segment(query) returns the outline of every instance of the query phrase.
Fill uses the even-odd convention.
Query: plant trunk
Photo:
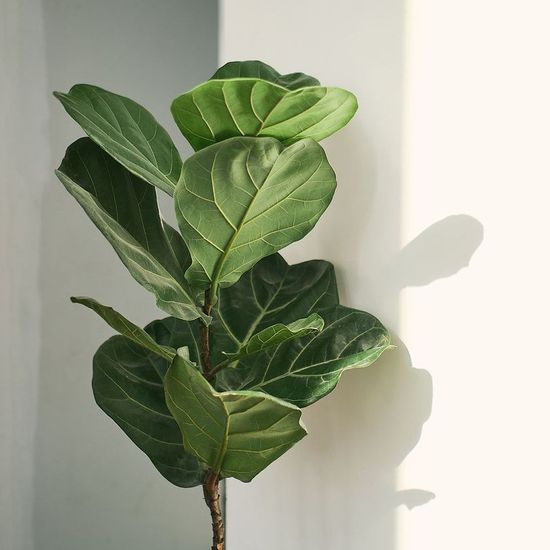
[[[213,539],[212,550],[225,550],[225,532],[221,507],[220,500],[219,477],[214,471],[209,471],[204,479],[203,486],[204,498],[210,510],[212,521]]]
[[[210,469],[206,474],[203,483],[203,491],[205,500],[211,514],[213,537],[212,550],[225,550],[225,532],[220,500],[219,479],[219,475]],[[210,333],[209,326],[203,325],[201,328],[201,359],[204,377],[208,380],[215,375],[212,371],[210,355]],[[206,315],[210,315],[212,310],[210,295],[210,290],[205,291],[205,298],[203,310]]]

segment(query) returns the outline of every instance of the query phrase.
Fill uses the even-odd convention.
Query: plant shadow
[[[312,502],[329,548],[342,547],[357,549],[396,550],[396,509],[403,504],[409,510],[428,503],[437,496],[428,488],[409,488],[398,490],[396,472],[398,467],[419,442],[424,425],[431,415],[433,396],[432,377],[426,369],[414,367],[405,343],[397,336],[399,316],[396,312],[392,339],[397,348],[385,353],[377,363],[365,370],[350,371],[343,376],[338,389],[319,405],[306,410],[305,419],[312,435],[308,448],[303,450],[300,460],[311,463],[316,457],[323,456],[316,464],[317,476],[328,479],[337,475],[339,490],[327,492],[326,486],[313,488]],[[452,215],[434,223],[404,247],[372,276],[372,288],[383,288],[386,299],[393,300],[398,312],[398,297],[402,289],[413,286],[423,286],[454,275],[467,266],[483,239],[483,227],[479,221],[469,215]],[[338,511],[339,522],[337,533],[328,526],[331,511]],[[344,289],[343,303],[348,303],[348,292]],[[320,505],[325,498],[330,504]]]

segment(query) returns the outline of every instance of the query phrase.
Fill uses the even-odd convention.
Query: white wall
[[[39,0],[4,0],[0,5],[0,70],[3,78],[0,87],[0,102],[2,109],[0,132],[0,320],[0,548],[8,550],[30,550],[34,547],[32,526],[37,383],[40,348],[40,297],[38,289],[41,216],[41,197],[49,178],[49,145],[47,137],[47,93],[42,8]]]
[[[92,355],[99,344],[113,332],[97,317],[67,300],[71,294],[85,294],[114,305],[140,323],[161,317],[151,296],[134,282],[105,240],[53,175],[70,141],[83,134],[51,95],[53,89],[65,91],[76,82],[91,82],[130,96],[149,108],[171,132],[186,157],[189,151],[171,119],[168,107],[172,98],[212,75],[217,63],[217,0],[121,0],[99,1],[73,0],[5,0],[0,3],[2,91],[2,181],[0,251],[0,329],[1,333],[0,398],[0,549],[5,550],[95,550],[199,548],[210,537],[208,517],[200,489],[184,490],[172,486],[159,475],[146,457],[94,403],[90,384]]]
[[[339,177],[339,188],[332,206],[313,233],[285,254],[293,261],[321,256],[336,263],[344,302],[376,313],[394,332],[401,348],[367,370],[347,373],[334,394],[305,412],[311,435],[248,486],[232,481],[228,489],[229,550],[275,549],[432,550],[547,548],[550,544],[546,521],[550,485],[548,432],[550,367],[545,351],[550,303],[548,241],[550,89],[547,65],[550,38],[546,30],[550,9],[544,1],[448,0],[283,0],[269,4],[248,0],[222,0],[221,60],[260,58],[287,72],[302,70],[318,76],[322,82],[351,89],[358,95],[360,110],[352,125],[324,144]]]

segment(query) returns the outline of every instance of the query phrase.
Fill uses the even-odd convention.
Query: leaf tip
[[[55,98],[62,102],[67,96],[67,94],[62,92],[57,91],[53,91],[52,94]]]

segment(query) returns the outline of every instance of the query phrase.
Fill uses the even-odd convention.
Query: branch
[[[203,484],[203,491],[205,500],[210,510],[212,521],[213,537],[212,550],[225,550],[225,532],[221,507],[220,503],[219,476],[214,471],[209,470],[206,475]]]

